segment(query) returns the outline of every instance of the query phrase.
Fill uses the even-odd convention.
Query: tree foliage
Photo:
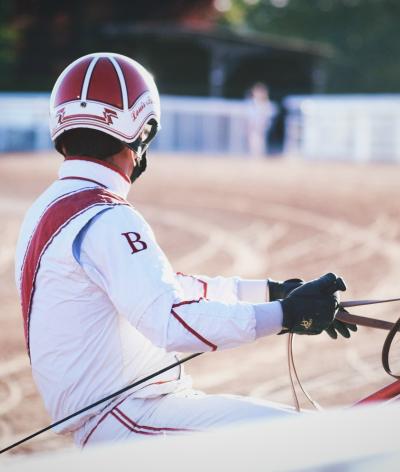
[[[13,81],[13,68],[16,58],[16,50],[18,35],[16,29],[9,23],[11,6],[9,2],[5,1],[0,3],[0,89],[10,87]]]
[[[327,79],[327,92],[400,92],[399,30],[400,4],[399,0],[227,0],[222,22],[239,29],[249,29],[285,37],[293,37],[324,42],[334,47],[335,55],[326,62]]]

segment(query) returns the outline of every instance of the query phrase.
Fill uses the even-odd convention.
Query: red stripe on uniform
[[[125,401],[132,394],[129,394],[129,395],[122,399],[110,410],[105,413],[98,421],[86,436],[82,442],[82,447],[84,447],[87,443],[89,439],[94,432],[97,428],[106,418],[109,414],[113,412],[113,410]]]
[[[189,277],[199,282],[203,287],[203,297],[207,299],[208,283],[197,277],[192,275],[188,275],[181,272],[177,272],[177,276],[178,275],[185,277]]]
[[[94,188],[80,191],[58,199],[46,209],[34,231],[27,249],[22,269],[21,284],[21,295],[22,311],[24,322],[24,329],[27,348],[29,355],[29,329],[30,315],[35,286],[36,277],[39,269],[42,256],[54,238],[70,221],[85,211],[94,206],[101,205],[114,205],[119,204],[130,205],[127,201],[116,195],[102,188]]]
[[[147,435],[159,435],[163,433],[159,432],[152,432],[140,431],[131,426],[131,425],[113,411],[112,410],[111,415],[115,418],[123,425],[132,432],[134,432],[138,434]]]
[[[180,428],[164,427],[156,427],[139,425],[139,424],[135,422],[125,414],[118,408],[116,407],[115,409],[126,421],[130,423],[133,427],[141,429],[146,429],[152,431],[163,432],[161,431],[183,432],[187,432],[192,431],[192,430]]]
[[[199,302],[204,299],[202,297],[196,300],[186,300],[176,304],[173,304],[172,308],[181,307],[179,306],[187,305],[195,303],[199,303]]]
[[[197,278],[197,279],[203,286],[203,297],[206,298],[207,298],[207,294],[208,286],[207,282],[206,282],[202,280]]]
[[[195,330],[178,315],[174,310],[174,308],[194,303],[199,303],[204,298],[201,298],[197,300],[185,301],[181,302],[172,306],[171,313],[178,322],[180,323],[192,334],[205,344],[211,347],[212,351],[218,350],[217,349],[217,345],[216,345],[209,341],[205,338],[199,333]]]
[[[75,194],[85,189],[85,190],[90,188],[92,187],[84,187],[86,188],[71,191],[57,198],[44,208],[43,215],[48,208],[54,204],[59,200],[66,197],[66,196]],[[30,237],[28,242],[26,251],[24,255],[23,262],[21,266],[21,274],[24,266],[25,265],[25,261],[27,254],[27,250],[29,247],[36,230],[36,226]],[[36,223],[39,224],[40,220],[41,219]],[[19,277],[22,278],[22,274],[21,276]]]

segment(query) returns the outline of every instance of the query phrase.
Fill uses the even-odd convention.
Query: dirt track
[[[342,299],[400,296],[400,188],[399,183],[400,167],[389,165],[358,165],[306,162],[283,159],[248,161],[238,159],[193,157],[189,158],[153,155],[149,171],[131,192],[130,199],[150,222],[161,245],[177,270],[185,273],[235,275],[252,278],[313,278],[327,271],[334,271],[345,278],[349,289]],[[60,159],[54,155],[4,156],[0,157],[0,301],[0,448],[48,424],[49,419],[44,411],[31,378],[28,359],[25,353],[20,312],[13,276],[14,245],[23,214],[35,197],[55,178]],[[385,333],[361,327],[352,340],[332,340],[326,335],[295,339],[295,355],[299,373],[310,393],[324,406],[347,405],[391,381],[380,366],[380,352]],[[186,367],[195,379],[195,387],[208,391],[242,394],[284,402],[291,402],[286,363],[286,338],[277,335],[231,351],[203,355]],[[72,444],[70,439],[47,433],[15,451],[20,453],[60,448]],[[356,311],[395,320],[400,307],[393,304]]]

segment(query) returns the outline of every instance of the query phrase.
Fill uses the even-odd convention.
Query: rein
[[[395,378],[400,380],[400,375],[394,373],[390,367],[389,359],[390,349],[394,338],[397,332],[400,331],[400,317],[395,323],[375,318],[351,314],[345,308],[385,303],[400,301],[400,298],[392,298],[393,299],[358,300],[344,301],[339,304],[339,310],[336,316],[337,319],[346,323],[362,326],[385,330],[389,331],[384,343],[381,357],[382,361],[382,365],[386,373]],[[313,407],[318,410],[322,409],[319,404],[312,399],[310,395],[303,386],[300,380],[295,367],[293,352],[293,334],[291,332],[288,338],[288,346],[287,353],[289,374],[295,409],[300,413],[300,406],[296,391],[295,382],[296,382],[306,398]]]

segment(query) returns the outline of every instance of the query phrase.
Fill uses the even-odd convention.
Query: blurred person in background
[[[30,357],[33,376],[46,408],[55,422],[176,361],[176,352],[198,352],[232,348],[265,336],[283,333],[319,334],[325,330],[334,338],[338,331],[345,337],[350,336],[346,325],[335,319],[338,307],[337,291],[345,289],[343,281],[331,273],[306,283],[299,279],[281,281],[183,275],[174,271],[145,219],[126,199],[131,186],[146,169],[148,146],[160,128],[160,104],[157,88],[152,77],[141,65],[129,58],[116,54],[99,53],[81,57],[65,69],[54,86],[50,101],[50,128],[55,147],[64,158],[59,170],[59,177],[34,203],[25,217],[18,241],[16,259],[16,281],[21,298],[27,350]],[[190,378],[179,365],[155,378],[59,425],[57,432],[72,432],[78,445],[170,434],[180,434],[257,419],[275,418],[293,412],[288,406],[238,396],[210,395],[194,390]]]
[[[252,87],[249,94],[247,110],[247,126],[248,146],[250,157],[264,157],[268,152],[268,147],[267,143],[268,139],[268,132],[271,125],[273,113],[272,105],[269,98],[269,91],[266,85],[260,82],[256,82]]]

